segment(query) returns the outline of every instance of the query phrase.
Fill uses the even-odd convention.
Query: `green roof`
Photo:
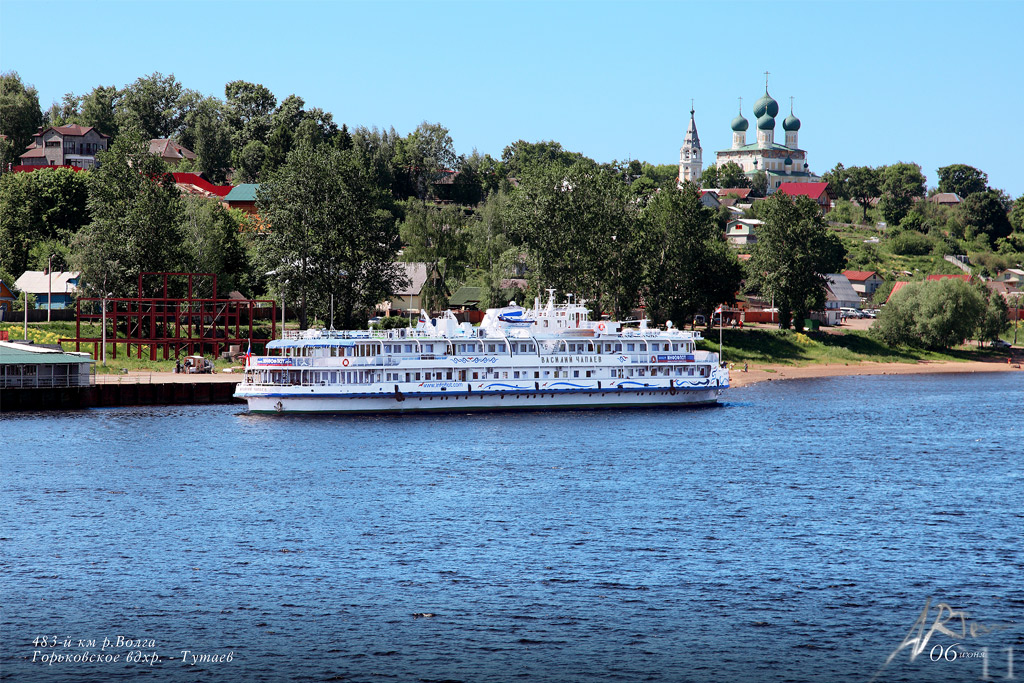
[[[40,347],[33,350],[31,345],[8,343],[0,343],[0,365],[45,364],[68,364],[91,363],[92,359],[87,355],[77,355]]]
[[[483,287],[474,287],[462,286],[449,300],[449,306],[461,306],[474,305],[480,303],[482,296]]]
[[[719,150],[720,153],[731,152],[750,151],[754,151],[761,149],[758,143],[747,144],[736,149],[731,149]],[[787,147],[775,142],[763,149],[792,152],[793,151],[802,151]]]
[[[240,184],[232,189],[225,197],[225,201],[256,201],[256,194],[260,184]]]

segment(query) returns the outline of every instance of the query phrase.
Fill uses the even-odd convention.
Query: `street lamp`
[[[51,322],[52,296],[52,259],[55,254],[51,254],[48,258],[48,266],[47,270],[48,276],[47,309],[47,322]]]

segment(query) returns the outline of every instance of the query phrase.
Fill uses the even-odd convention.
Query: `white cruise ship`
[[[286,332],[284,338],[267,343],[268,356],[251,356],[234,396],[246,400],[252,413],[366,413],[662,406],[715,404],[729,384],[729,374],[716,353],[695,350],[701,334],[675,329],[670,322],[665,330],[651,329],[644,320],[632,328],[613,321],[589,321],[585,302],[555,303],[553,290],[545,307],[536,299],[533,311],[516,305],[488,310],[479,327],[459,322],[451,312],[431,321],[422,311],[416,327],[394,330],[312,330]]]

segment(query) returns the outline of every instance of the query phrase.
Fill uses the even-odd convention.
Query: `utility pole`
[[[48,258],[48,266],[47,270],[48,276],[47,309],[47,323],[51,322],[52,296],[52,259],[53,255],[51,254]]]

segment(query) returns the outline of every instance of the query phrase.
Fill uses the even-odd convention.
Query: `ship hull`
[[[334,394],[312,388],[308,395],[291,391],[278,393],[270,391],[255,395],[248,392],[237,395],[248,402],[250,412],[263,414],[324,413],[372,414],[387,413],[450,412],[579,409],[703,406],[717,404],[727,385],[696,389],[651,387],[641,389],[561,390],[541,391],[519,390],[489,391],[406,392],[347,394]]]

